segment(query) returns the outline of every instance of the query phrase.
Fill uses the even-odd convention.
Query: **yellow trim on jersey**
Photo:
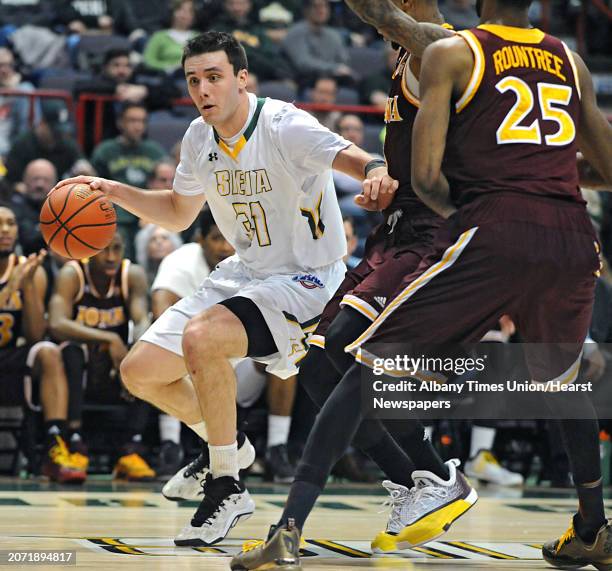
[[[372,321],[373,321],[379,316],[379,312],[375,310],[372,306],[354,295],[346,294],[340,302],[340,306],[344,306],[347,305],[354,308],[356,310],[361,313]]]
[[[456,109],[456,113],[460,113],[469,103],[475,95],[482,81],[485,68],[485,56],[479,41],[472,32],[466,30],[457,32],[457,34],[464,38],[473,53],[474,59],[474,65],[469,83],[464,92],[455,105]]]
[[[218,143],[219,148],[234,160],[237,161],[238,156],[241,151],[247,143],[247,139],[242,135],[236,144],[233,149],[227,145],[224,141],[220,139]]]
[[[469,243],[479,228],[475,227],[462,233],[456,242],[445,251],[440,261],[434,264],[426,271],[417,278],[389,303],[371,326],[363,332],[361,336],[355,341],[346,347],[345,352],[352,352],[357,349],[372,336],[389,315],[402,304],[437,275],[452,266]]]
[[[17,259],[16,255],[13,253],[9,255],[9,261],[6,269],[4,273],[0,279],[0,284],[3,284],[8,281],[9,278],[13,269],[16,264],[15,263]]]
[[[418,108],[420,107],[420,101],[417,96],[413,94],[410,90],[408,86],[407,79],[407,73],[410,73],[409,67],[411,56],[409,56],[405,64],[401,80],[401,85],[403,94],[407,101],[413,105]]]
[[[544,38],[546,34],[542,31],[536,28],[521,28],[501,25],[487,24],[483,24],[476,27],[489,32],[505,40],[519,43],[540,44]]]
[[[405,65],[407,59],[410,54],[407,52],[405,52],[401,59],[397,62],[395,69],[392,75],[392,79],[395,79],[400,72],[401,71],[403,72]]]
[[[311,346],[315,346],[322,349],[325,349],[325,340],[324,336],[320,335],[312,335],[308,340],[308,345]]]
[[[579,99],[581,99],[581,90],[579,77],[575,61],[574,55],[568,47],[565,42],[561,41],[562,44],[568,58],[574,77],[575,84]]]

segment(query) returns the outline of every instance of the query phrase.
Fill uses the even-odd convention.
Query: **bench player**
[[[250,516],[255,505],[237,475],[240,468],[236,439],[235,378],[231,362],[248,356],[266,363],[268,371],[285,378],[295,374],[300,361],[306,353],[306,341],[326,303],[342,281],[345,267],[341,260],[346,248],[340,213],[331,180],[331,167],[361,180],[371,159],[367,153],[321,126],[313,117],[285,102],[258,98],[246,92],[247,62],[243,48],[231,35],[210,31],[186,43],[183,65],[191,98],[202,116],[193,122],[184,136],[173,191],[145,191],[107,180],[88,177],[69,179],[60,184],[85,182],[106,192],[113,201],[140,217],[175,231],[189,227],[206,200],[220,229],[238,253],[220,264],[195,295],[184,299],[165,312],[134,347],[122,365],[122,377],[132,392],[181,419],[209,443],[211,473],[204,485],[204,498],[193,518],[175,540],[179,544],[209,545],[220,541],[240,518]],[[377,208],[379,196],[392,194],[398,184],[388,176],[384,165],[367,172],[373,188],[358,199],[366,206]],[[182,378],[189,372],[193,383]]]
[[[101,404],[126,404],[128,422],[124,428],[124,442],[117,442],[117,459],[114,470],[115,477],[132,481],[149,481],[156,475],[142,455],[141,442],[150,410],[149,404],[130,395],[122,385],[119,375],[120,364],[128,352],[129,340],[129,321],[133,322],[135,330],[144,328],[148,322],[147,282],[143,268],[124,258],[123,238],[118,231],[109,245],[102,251],[88,259],[68,262],[62,267],[56,279],[55,289],[49,304],[49,321],[54,337],[64,342],[62,352],[70,386],[69,424],[72,431],[71,446],[83,469],[88,467],[88,457],[79,433],[82,419],[82,405],[84,399]]]
[[[569,383],[576,379],[582,344],[589,328],[595,278],[599,268],[598,245],[578,187],[575,159],[577,143],[608,181],[612,181],[612,130],[596,106],[591,79],[585,66],[560,40],[528,27],[529,0],[483,0],[481,27],[435,43],[424,53],[421,77],[421,105],[415,121],[412,152],[412,182],[417,195],[431,208],[446,219],[435,237],[434,249],[414,274],[407,276],[393,299],[365,332],[346,348],[358,358],[334,391],[316,420],[331,436],[322,446],[341,449],[349,443],[362,419],[358,394],[364,366],[372,366],[373,357],[392,357],[390,343],[411,342],[420,347],[443,342],[477,342],[506,313],[529,342],[555,343],[553,359],[527,354],[534,382],[556,378]],[[578,567],[592,563],[603,570],[612,564],[608,548],[612,531],[604,517],[595,420],[561,420],[565,444],[572,463],[581,508],[565,536],[544,546],[544,557],[555,566]],[[279,527],[257,554],[258,563],[274,552],[283,563],[299,569],[299,549],[279,549],[279,545],[299,546],[299,532],[317,497],[293,487]],[[233,559],[233,569],[254,569],[248,552]],[[354,409],[338,418],[339,402],[353,402]],[[576,404],[586,410],[593,405],[576,399]]]
[[[65,441],[68,403],[68,386],[59,348],[53,343],[44,340],[47,326],[44,301],[47,284],[46,274],[41,266],[45,253],[32,254],[27,258],[17,256],[14,252],[18,234],[18,223],[12,207],[0,202],[0,361],[2,365],[0,376],[0,404],[7,406],[25,405],[38,411],[35,401],[40,401],[45,424],[45,455],[41,473],[60,483],[81,483],[86,477],[85,472],[76,465]],[[25,340],[25,344],[18,345],[19,340]]]

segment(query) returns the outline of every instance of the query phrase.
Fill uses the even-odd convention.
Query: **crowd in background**
[[[41,89],[59,89],[76,103],[83,94],[109,96],[102,104],[100,122],[93,102],[84,105],[81,125],[64,97],[33,98],[0,91],[0,200],[11,205],[19,225],[19,252],[26,255],[45,247],[38,225],[39,209],[48,191],[64,176],[79,174],[96,175],[151,189],[170,188],[177,164],[182,133],[195,115],[189,105],[175,105],[187,93],[180,63],[184,43],[199,32],[211,29],[230,32],[244,44],[250,64],[250,92],[319,106],[310,109],[321,123],[374,154],[381,154],[385,128],[381,118],[398,53],[352,13],[344,2],[323,0],[27,0],[16,3],[0,1],[0,89],[34,93]],[[294,414],[272,410],[287,408],[264,390],[265,375],[255,367],[243,373],[260,392],[245,398],[242,417],[253,431],[275,434],[260,446],[269,476],[282,480],[292,477],[279,467],[297,459],[315,413],[298,387],[296,396],[289,397]],[[515,424],[502,430],[511,436],[497,438],[496,426],[452,426],[442,423],[431,429],[444,453],[483,462],[504,483],[516,484],[531,470],[525,457],[541,454],[536,445],[524,451],[539,426]],[[117,207],[123,255],[140,266],[149,286],[155,282],[158,269],[169,254],[199,242],[194,250],[212,269],[215,257],[209,250],[213,224],[198,221],[182,235],[169,233]],[[349,251],[346,261],[349,267],[358,263],[367,234],[382,218],[355,207],[353,197],[361,191],[359,183],[337,172],[333,178],[344,219]],[[166,418],[139,429],[136,436],[160,452],[153,465],[166,475],[179,466],[185,451],[190,452],[190,436]],[[604,254],[612,255],[612,202],[587,190],[601,185],[589,166],[581,163],[581,178],[593,217],[601,232]],[[612,342],[612,283],[606,266],[600,283],[592,336],[600,344]],[[595,57],[612,58],[611,21],[599,16],[590,5],[584,13],[589,27],[586,49]],[[571,44],[579,3],[558,1],[551,4],[552,32],[566,36]],[[440,9],[457,30],[478,24],[472,0],[445,0]],[[337,473],[352,480],[371,481],[368,460],[353,451],[337,466]],[[57,281],[65,261],[50,255],[44,263],[49,279],[47,300],[57,293]],[[565,483],[568,471],[560,451],[559,458],[546,464],[552,473],[541,475],[556,484]],[[604,375],[612,359],[603,349],[587,355],[587,363]],[[480,451],[492,452],[494,447],[513,471],[500,472],[494,456],[479,459]],[[333,107],[342,104],[370,106],[369,113],[347,113]],[[535,24],[543,18],[543,5],[536,1],[531,8]],[[147,307],[155,315],[157,302],[148,292]],[[258,422],[267,409],[271,410],[273,423]],[[76,438],[73,453],[87,456]],[[293,416],[293,423],[280,419]]]

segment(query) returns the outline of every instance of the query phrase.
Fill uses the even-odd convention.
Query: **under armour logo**
[[[211,163],[214,160],[218,160],[218,156],[216,152],[212,153],[209,153],[208,157],[210,158],[208,159]]]

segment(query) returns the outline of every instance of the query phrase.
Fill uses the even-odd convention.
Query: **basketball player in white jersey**
[[[231,35],[210,31],[190,40],[184,50],[183,65],[191,98],[202,116],[192,122],[183,139],[179,164],[172,191],[146,191],[105,179],[86,177],[69,178],[58,185],[85,183],[106,193],[112,201],[140,217],[177,232],[189,226],[207,200],[219,228],[237,252],[217,266],[195,295],[183,299],[163,314],[142,337],[122,363],[121,376],[131,392],[181,419],[209,443],[210,474],[203,483],[204,498],[193,518],[174,541],[180,545],[211,545],[223,539],[237,521],[252,514],[255,505],[238,477],[241,455],[236,442],[236,383],[232,363],[247,356],[266,364],[269,372],[284,378],[294,375],[307,349],[307,337],[317,324],[319,314],[343,279],[346,247],[341,217],[332,182],[331,168],[364,180],[364,192],[356,201],[367,209],[381,209],[389,204],[398,184],[388,176],[384,161],[374,160],[364,151],[320,125],[313,117],[285,102],[259,99],[245,91],[248,75],[245,51]],[[240,448],[251,447],[247,440]],[[183,378],[189,372],[192,382]]]

